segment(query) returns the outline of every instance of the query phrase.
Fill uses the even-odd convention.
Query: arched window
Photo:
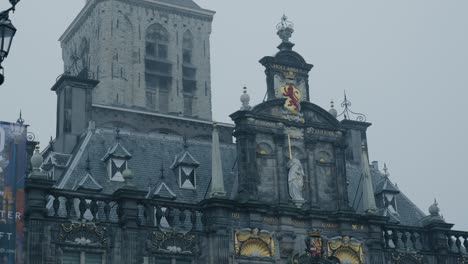
[[[193,109],[195,94],[197,88],[196,75],[197,70],[193,64],[193,37],[191,32],[188,29],[183,35],[182,51],[183,63],[183,83],[184,105],[184,114],[188,116],[193,116]]]
[[[168,112],[169,91],[172,83],[172,64],[168,59],[169,35],[168,31],[161,24],[153,24],[146,30],[145,61],[145,71],[146,93],[146,106],[152,110],[157,110],[164,113]]]

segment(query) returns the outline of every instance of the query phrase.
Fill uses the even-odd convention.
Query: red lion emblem
[[[288,98],[288,107],[293,107],[294,109],[294,111],[298,111],[300,106],[299,101],[300,97],[299,99],[300,92],[291,84],[289,84],[286,88],[286,85],[283,89],[283,91],[282,95]]]

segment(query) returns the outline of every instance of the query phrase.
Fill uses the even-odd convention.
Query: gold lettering
[[[264,223],[272,224],[276,224],[278,223],[278,219],[273,217],[264,217],[263,220]]]

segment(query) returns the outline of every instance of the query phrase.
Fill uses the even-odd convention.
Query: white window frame
[[[179,165],[179,186],[181,189],[196,190],[197,186],[197,179],[196,168],[194,167],[181,165],[180,167]],[[188,168],[192,168],[193,169],[194,177],[194,184],[193,188],[191,187],[183,187],[182,176],[182,171],[184,167]]]

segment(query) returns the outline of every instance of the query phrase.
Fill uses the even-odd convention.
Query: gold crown
[[[290,71],[289,71],[284,74],[286,79],[295,79],[296,75],[294,72]]]

